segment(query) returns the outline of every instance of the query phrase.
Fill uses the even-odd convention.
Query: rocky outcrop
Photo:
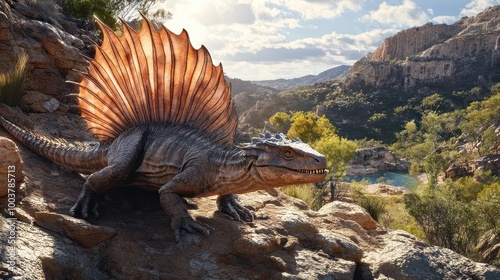
[[[445,178],[449,178],[453,180],[455,180],[462,177],[468,176],[472,176],[474,170],[471,166],[467,165],[461,165],[453,164],[447,168],[444,173],[445,173]]]
[[[89,55],[89,44],[82,40],[84,34],[71,20],[61,13],[60,8],[52,2],[40,1],[30,1],[31,6],[24,4],[25,1],[16,1],[0,0],[0,72],[8,72],[12,70],[20,54],[24,52],[29,56],[26,73],[25,86],[25,91],[34,91],[61,100],[69,93],[76,91],[73,85],[66,83],[67,80],[79,80],[78,74],[72,69],[84,70],[86,64],[81,55],[82,50]],[[51,107],[56,106],[52,103]]]
[[[354,156],[349,163],[349,167],[346,172],[346,176],[349,177],[367,174],[372,174],[384,171],[394,171],[407,172],[411,164],[407,161],[399,158],[392,152],[383,147],[375,147],[371,148],[357,149]]]
[[[421,90],[426,87],[435,88],[451,87],[469,89],[473,85],[478,85],[486,87],[491,83],[500,81],[500,51],[499,47],[500,37],[500,6],[496,6],[486,10],[474,17],[464,18],[454,24],[448,25],[441,24],[437,25],[429,24],[404,30],[389,38],[375,51],[359,61],[351,68],[347,84],[357,86],[414,91]]]
[[[469,176],[473,176],[476,170],[485,171],[489,171],[492,175],[496,176],[500,176],[500,154],[491,154],[478,158],[473,166],[466,164],[468,165],[453,164],[448,167],[445,171],[445,178],[449,178],[455,180],[462,177]]]
[[[500,176],[500,154],[494,154],[490,155],[484,156],[476,160],[476,169],[478,170],[491,171],[493,175],[495,175]]]
[[[108,193],[103,199],[100,219],[79,220],[65,215],[78,195],[84,180],[80,175],[53,164],[18,143],[24,164],[25,182],[16,193],[16,206],[14,218],[5,212],[0,218],[0,279],[28,276],[32,279],[290,279],[493,279],[500,277],[500,270],[491,266],[474,262],[446,249],[428,245],[403,231],[388,231],[375,222],[365,210],[356,205],[338,201],[326,205],[318,211],[312,211],[300,200],[286,196],[277,190],[255,192],[239,196],[241,202],[255,212],[256,220],[251,223],[239,223],[216,211],[216,197],[189,199],[189,210],[195,218],[214,227],[216,231],[208,237],[185,233],[178,244],[170,227],[170,221],[160,205],[157,193],[124,188]],[[63,118],[61,111],[50,114],[30,114],[29,119],[37,119],[35,130],[50,134],[57,129],[62,137],[86,139],[80,130],[81,124],[70,118]],[[0,202],[4,210],[6,201],[1,197]],[[0,130],[0,136],[11,137],[5,132]]]
[[[368,265],[370,274],[363,274],[362,279],[400,279],[404,280],[409,279],[495,279],[499,277],[498,270],[483,264],[472,262],[464,257],[459,255],[448,249],[435,246],[430,246],[422,242],[410,234],[404,231],[397,230],[390,232],[382,237],[384,246],[381,249],[366,253],[364,260]],[[483,271],[480,276],[476,272]]]

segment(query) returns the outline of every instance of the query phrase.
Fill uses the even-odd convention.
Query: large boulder
[[[382,237],[383,238],[382,247],[367,253],[364,260],[368,269],[364,270],[364,278],[409,280],[426,279],[500,279],[500,270],[492,266],[474,262],[448,249],[435,246],[431,246],[419,240],[414,236],[406,232],[398,230],[390,232]]]
[[[11,198],[11,201],[15,201],[17,195],[20,184],[24,181],[23,166],[23,162],[21,157],[17,145],[13,141],[9,139],[4,137],[0,137],[0,154],[2,155],[0,158],[0,197],[11,195],[6,199]]]

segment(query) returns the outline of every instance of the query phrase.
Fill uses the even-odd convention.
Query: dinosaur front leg
[[[250,222],[254,220],[254,216],[252,211],[243,206],[239,203],[237,195],[233,194],[227,195],[222,195],[217,198],[217,203],[219,211],[227,214],[237,221],[243,221]]]
[[[188,195],[196,193],[196,189],[200,187],[202,181],[197,179],[197,174],[195,170],[192,169],[184,171],[173,178],[159,190],[161,204],[167,214],[171,219],[171,227],[174,231],[176,241],[180,241],[181,229],[185,230],[191,233],[196,232],[200,232],[207,236],[215,230],[212,227],[203,223],[194,220],[189,214],[186,208],[185,202],[180,194]]]
[[[117,139],[110,147],[108,154],[108,166],[92,174],[88,177],[76,202],[70,210],[70,216],[86,218],[91,214],[98,218],[99,215],[98,209],[99,203],[98,196],[103,193],[119,185],[128,179],[130,175],[134,173],[141,162],[144,144],[145,135],[144,130],[138,130],[125,133]]]

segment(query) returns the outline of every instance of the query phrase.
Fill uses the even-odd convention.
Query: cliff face
[[[72,69],[84,70],[86,66],[85,60],[81,57],[82,52],[89,56],[89,44],[82,40],[85,32],[78,28],[76,23],[62,14],[61,8],[52,2],[40,1],[31,1],[31,7],[21,2],[0,0],[0,72],[7,72],[12,70],[20,54],[24,52],[29,55],[25,84],[25,90],[39,93],[61,99],[70,92],[75,92],[75,87],[69,84],[65,80],[78,80],[78,74]]]
[[[490,83],[500,82],[500,5],[487,9],[475,17],[465,18],[451,25],[436,25],[430,24],[405,30],[387,39],[376,51],[357,62],[351,69],[349,75],[349,82],[352,86],[357,83],[365,86],[377,88],[392,88],[402,90],[413,90],[424,87],[435,88],[462,88],[467,89],[477,85],[488,87]]]

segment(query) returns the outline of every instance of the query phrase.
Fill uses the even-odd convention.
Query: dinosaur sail
[[[149,122],[165,122],[189,125],[210,134],[217,142],[233,144],[237,121],[235,107],[230,94],[230,88],[225,81],[222,65],[215,66],[206,47],[195,49],[191,44],[187,33],[184,29],[178,36],[162,26],[159,31],[147,20],[143,17],[141,30],[136,31],[123,21],[121,35],[116,35],[109,27],[98,21],[104,36],[101,46],[96,46],[96,57],[89,61],[88,73],[81,73],[82,80],[79,84],[78,107],[91,132],[101,141],[113,140],[130,127]]]

